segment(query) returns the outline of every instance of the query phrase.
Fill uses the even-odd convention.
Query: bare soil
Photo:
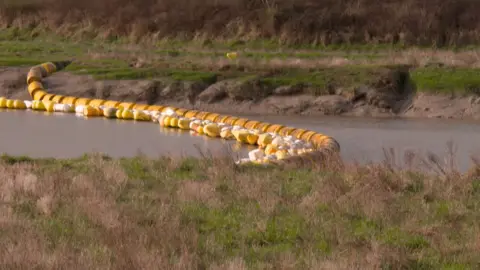
[[[339,115],[365,117],[399,117],[424,118],[480,119],[480,97],[476,96],[417,93],[405,72],[393,71],[372,84],[349,89],[333,89],[326,95],[314,96],[308,93],[300,86],[282,86],[270,89],[254,80],[248,81],[230,80],[220,81],[210,85],[198,82],[172,81],[159,79],[153,80],[96,80],[91,76],[71,74],[67,72],[60,72],[45,80],[49,92],[58,94],[82,97],[108,99],[141,103],[167,105],[193,109],[213,111],[221,113],[235,113],[295,115]],[[0,96],[23,99],[31,99],[26,89],[26,76],[28,68],[7,67],[0,69]]]

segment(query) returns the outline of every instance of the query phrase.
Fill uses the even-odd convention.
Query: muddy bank
[[[173,81],[169,79],[141,80],[109,80],[97,81],[90,76],[76,75],[65,72],[60,72],[44,81],[50,93],[83,97],[108,99],[150,104],[164,104],[192,109],[205,110],[234,114],[241,113],[293,115],[338,115],[368,117],[403,117],[428,118],[480,119],[480,96],[438,95],[418,93],[414,84],[410,79],[408,70],[389,70],[370,83],[346,88],[340,88],[330,85],[320,91],[323,95],[313,95],[309,85],[295,85],[275,86],[263,83],[260,77],[256,78],[223,80],[210,84],[203,82]],[[30,99],[25,82],[28,68],[8,68],[0,68],[0,96],[6,96],[10,98]]]

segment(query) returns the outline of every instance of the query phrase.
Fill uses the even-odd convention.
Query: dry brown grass
[[[240,53],[240,58],[234,61],[228,59],[223,56],[207,56],[183,55],[175,57],[167,57],[146,51],[140,52],[131,52],[128,54],[117,55],[110,53],[105,54],[97,53],[87,56],[96,59],[126,59],[133,67],[140,68],[153,66],[186,69],[192,69],[192,67],[203,70],[216,71],[226,71],[230,70],[255,72],[256,71],[272,71],[285,69],[308,70],[314,70],[319,67],[362,66],[406,65],[417,68],[434,67],[449,67],[480,68],[480,50],[471,50],[458,52],[443,50],[421,49],[407,49],[399,51],[386,51],[382,53],[374,54],[370,57],[364,54],[349,54],[345,53],[337,55],[331,55],[304,57],[295,57],[294,53],[286,57],[282,55],[278,56],[268,57],[259,52],[254,57],[244,56]]]
[[[478,266],[480,246],[479,230],[480,166],[463,175],[453,170],[431,170],[430,174],[395,168],[391,162],[382,165],[334,167],[313,169],[237,168],[231,162],[223,160],[169,159],[150,160],[143,157],[115,160],[96,155],[74,160],[35,160],[5,156],[0,164],[0,266],[10,269],[147,269],[444,269],[474,269]],[[435,158],[428,162],[435,168]]]
[[[250,40],[262,38],[270,38],[283,43],[305,43],[327,45],[331,44],[374,43],[397,43],[438,46],[475,44],[480,41],[480,24],[476,18],[480,8],[476,0],[381,1],[371,0],[324,0],[320,1],[304,0],[270,0],[254,1],[250,0],[206,1],[174,0],[138,0],[133,2],[125,0],[84,1],[68,0],[10,0],[1,2],[2,22],[5,26],[17,25],[26,28],[33,28],[38,25],[74,36],[94,36],[110,38],[118,36],[124,36],[136,40],[145,37],[157,39],[170,37],[206,40],[213,39],[223,39]]]

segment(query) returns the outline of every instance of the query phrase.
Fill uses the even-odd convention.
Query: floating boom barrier
[[[48,62],[32,67],[29,71],[27,77],[27,88],[32,100],[14,100],[0,97],[0,108],[27,110],[37,110],[51,112],[60,112],[81,114],[88,117],[103,117],[139,121],[150,121],[158,124],[163,127],[187,130],[206,136],[238,141],[245,144],[258,146],[258,149],[250,151],[247,157],[236,162],[240,164],[250,163],[280,165],[290,163],[301,165],[306,163],[315,164],[327,157],[339,153],[340,149],[339,143],[331,137],[314,131],[263,122],[232,116],[203,111],[191,110],[169,106],[141,104],[110,100],[84,98],[72,96],[49,94],[43,86],[42,79],[66,68],[72,61],[62,61],[60,62]]]

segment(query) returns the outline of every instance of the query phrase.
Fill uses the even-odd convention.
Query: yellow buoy
[[[170,121],[171,117],[169,116],[162,116],[159,121],[160,125],[163,127],[169,127],[170,123]]]
[[[89,105],[94,107],[98,107],[103,105],[106,101],[107,100],[99,99],[94,99],[90,101]]]
[[[244,143],[248,143],[247,138],[249,134],[249,132],[245,130],[235,130],[231,132],[235,137],[237,141]]]
[[[57,95],[55,96],[51,99],[51,100],[56,103],[61,103],[61,101],[66,97],[61,95]]]
[[[6,107],[10,109],[13,109],[14,107],[14,100],[8,99],[7,99],[6,103]]]
[[[122,108],[124,110],[131,110],[135,105],[135,103],[125,102],[124,102],[120,104],[119,103],[118,108]]]
[[[178,127],[183,130],[187,130],[191,128],[190,127],[191,120],[186,118],[183,118],[179,119],[178,123]]]
[[[171,117],[170,120],[169,126],[174,128],[178,128],[178,118],[176,117]]]
[[[108,107],[103,109],[103,113],[104,117],[108,118],[112,118],[116,117],[116,110],[117,112],[116,108],[115,108]]]
[[[0,108],[6,108],[7,106],[7,99],[4,97],[0,97]]]
[[[92,99],[86,98],[79,98],[75,100],[74,103],[75,106],[79,106],[80,105],[85,106],[89,105],[89,104],[91,100]],[[64,101],[65,103],[68,98],[65,98]]]
[[[248,133],[246,140],[247,138],[247,142],[251,145],[255,145],[257,142],[259,136],[255,134],[251,133],[249,135]]]
[[[35,81],[38,82],[40,82],[43,77],[42,74],[41,70],[37,67],[32,67],[28,73],[27,78],[27,84],[30,84]]]
[[[54,63],[50,62],[45,63],[41,64],[41,67],[45,70],[48,75],[52,75],[57,69]]]
[[[36,100],[41,100],[46,94],[47,96],[47,92],[46,92],[42,90],[38,90],[34,92],[33,95],[33,99]]]
[[[83,106],[87,104],[83,104],[81,103],[85,103],[85,101],[81,101],[78,103],[77,104],[77,100],[79,100],[79,98],[71,96],[66,96],[68,97],[64,97],[60,102],[60,103],[65,104],[73,105],[78,106]]]
[[[84,107],[83,114],[85,116],[91,117],[100,116],[100,112],[98,108],[91,106],[88,105]]]
[[[133,114],[133,119],[139,121],[150,121],[151,119],[150,115],[147,114],[141,111],[135,111]]]
[[[121,103],[117,101],[107,101],[102,105],[105,107],[118,108],[118,105]]]
[[[129,110],[123,110],[122,113],[122,119],[130,120],[133,119],[133,111]]]
[[[150,106],[146,104],[135,104],[133,107],[133,109],[138,110],[148,110],[146,109]]]
[[[286,158],[288,154],[286,150],[279,150],[275,152],[275,154],[277,158],[278,159],[280,160]]]
[[[229,140],[230,139],[234,139],[235,137],[233,135],[231,130],[229,129],[225,129],[220,132],[220,136],[221,138]]]
[[[34,92],[36,92],[38,90],[44,90],[42,83],[38,81],[31,81],[33,82],[29,83],[27,88],[30,95],[33,96]]]
[[[147,107],[147,110],[151,111],[155,111],[160,112],[164,109],[164,106],[156,105],[151,105]]]
[[[257,142],[259,146],[264,147],[271,143],[273,139],[272,135],[268,133],[264,133],[260,135],[259,136]]]
[[[238,56],[238,53],[236,52],[228,52],[227,54],[226,52],[226,57],[231,60],[235,60]]]
[[[203,126],[199,125],[198,125],[195,130],[197,133],[201,135],[204,134],[204,130]]]
[[[269,144],[268,144],[265,149],[265,153],[266,155],[270,155],[275,154],[276,150],[277,152],[277,147],[275,145]]]
[[[42,101],[38,100],[34,100],[33,102],[32,100],[32,109],[35,110],[46,110],[45,105]]]
[[[42,101],[50,101],[54,98],[52,97],[55,97],[55,94],[48,94],[42,97]]]
[[[22,100],[14,100],[14,104],[13,105],[15,109],[21,109],[23,110],[27,108],[25,102]]]
[[[122,119],[122,114],[123,110],[122,109],[118,109],[116,112],[116,118],[121,119]]]
[[[54,112],[54,107],[55,103],[54,102],[44,101],[43,100],[44,107],[47,112]]]
[[[204,126],[203,130],[206,135],[210,137],[219,137],[220,135],[220,129],[218,125],[214,123],[212,123]]]

